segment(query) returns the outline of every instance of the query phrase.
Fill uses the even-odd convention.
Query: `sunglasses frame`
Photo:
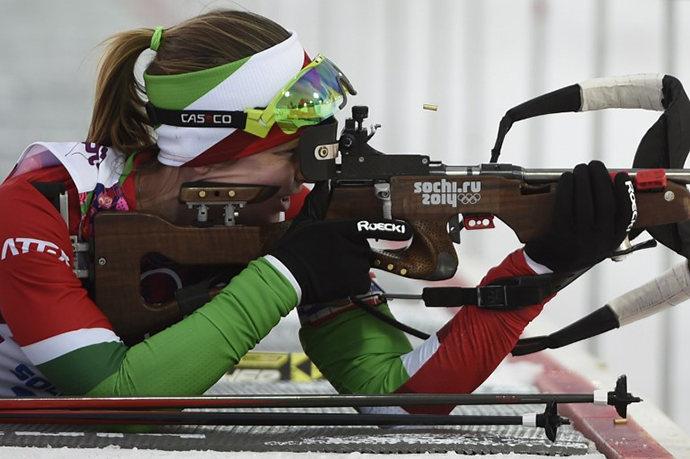
[[[320,65],[327,63],[331,65],[338,73],[337,79],[342,91],[343,100],[339,106],[340,110],[347,104],[347,94],[356,95],[357,93],[349,80],[336,65],[322,54],[318,54],[311,62],[297,73],[276,95],[266,108],[262,109],[251,109],[245,110],[247,117],[246,122],[245,131],[262,138],[266,136],[273,125],[277,122],[275,119],[275,110],[276,106],[286,92],[308,72]],[[297,131],[297,126],[293,129],[287,129],[283,126],[279,127],[287,134],[291,134]]]

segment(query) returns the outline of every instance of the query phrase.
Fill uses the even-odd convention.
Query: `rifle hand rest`
[[[258,203],[268,199],[277,193],[279,187],[262,185],[232,184],[203,181],[197,181],[195,182],[186,182],[181,185],[179,196],[179,202],[186,204],[223,204],[229,202]]]
[[[413,229],[413,237],[411,245],[406,249],[400,252],[374,250],[372,266],[376,268],[410,278],[432,280],[443,280],[452,277],[457,270],[458,262],[456,251],[446,228],[446,222],[436,221],[414,221],[409,222]]]

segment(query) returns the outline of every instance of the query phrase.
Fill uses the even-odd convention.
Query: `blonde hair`
[[[224,10],[210,12],[190,19],[164,31],[160,45],[154,58],[145,71],[153,75],[166,75],[186,73],[210,68],[247,57],[269,48],[289,38],[289,32],[269,19],[249,12]],[[100,63],[96,84],[95,101],[87,141],[110,146],[130,156],[133,152],[155,147],[155,138],[152,125],[145,111],[145,89],[135,74],[135,66],[141,53],[149,48],[155,29],[138,29],[120,33],[106,40],[106,48]]]

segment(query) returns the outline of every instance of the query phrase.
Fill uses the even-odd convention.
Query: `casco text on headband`
[[[146,105],[148,115],[153,125],[162,124],[181,127],[235,128],[243,130],[259,137],[265,137],[276,122],[286,134],[295,133],[300,127],[318,124],[331,116],[344,107],[347,101],[347,93],[355,96],[356,92],[348,79],[329,59],[319,54],[281,89],[265,108],[248,109],[243,111],[203,110],[171,110],[158,107],[149,102]]]

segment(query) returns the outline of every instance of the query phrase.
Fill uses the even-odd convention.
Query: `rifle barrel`
[[[523,179],[528,182],[546,182],[557,181],[561,174],[567,171],[567,169],[523,169]],[[684,184],[690,184],[690,171],[682,169],[665,169],[667,179],[674,182]],[[642,169],[636,168],[634,169],[609,169],[610,173],[614,174],[618,172],[627,172],[634,179],[639,171],[648,171],[651,169]]]
[[[483,164],[474,166],[436,166],[431,169],[431,174],[443,174],[451,176],[500,176],[512,179],[517,179],[532,183],[542,183],[558,181],[559,177],[565,172],[572,171],[572,169],[528,169],[510,164]],[[665,169],[667,179],[674,182],[687,185],[690,184],[690,170],[680,169]],[[627,172],[633,179],[640,171],[649,171],[650,169],[631,168],[629,169],[609,169],[610,173]]]

